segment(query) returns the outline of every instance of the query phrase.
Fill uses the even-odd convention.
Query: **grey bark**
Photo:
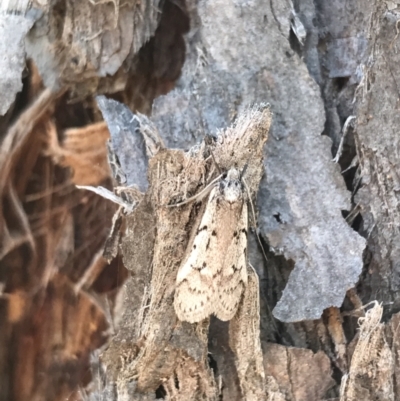
[[[1,14],[0,28],[12,46],[5,46],[0,88],[9,88],[0,103],[0,113],[6,128],[15,95],[22,87],[21,74],[25,58],[22,42],[24,35],[26,53],[35,63],[46,87],[67,88],[74,102],[103,93],[121,95],[133,112],[145,111],[167,148],[189,149],[200,142],[204,136],[229,127],[243,110],[255,104],[269,102],[273,114],[272,127],[265,148],[265,173],[257,199],[259,241],[254,237],[249,240],[250,260],[260,279],[260,301],[261,335],[268,399],[315,400],[339,397],[343,399],[394,399],[398,396],[398,366],[394,325],[399,309],[400,263],[398,195],[399,191],[397,116],[399,97],[398,59],[400,7],[389,1],[278,1],[270,0],[236,1],[216,0],[149,2],[75,2],[67,0],[48,4],[21,16]],[[109,368],[106,389],[116,399],[153,399],[162,395],[164,383],[156,371],[145,390],[138,390],[138,378],[125,378],[124,394],[118,390],[118,358],[131,350],[140,351],[140,343],[131,343],[141,297],[151,280],[148,248],[142,250],[140,238],[131,242],[124,240],[120,249],[134,261],[128,268],[133,273],[128,282],[121,327],[103,356],[103,363]],[[131,115],[127,107],[100,98],[97,102],[111,133],[111,140],[126,177],[119,183],[133,185],[144,193],[149,185],[144,177],[149,157],[145,153],[140,129],[141,117]],[[186,327],[171,343],[193,342],[189,358],[202,362],[208,349],[212,355],[211,367],[205,367],[203,380],[216,389],[220,379],[222,399],[240,399],[243,395],[237,383],[237,372],[232,368],[235,356],[229,347],[227,326],[212,319],[208,335]],[[365,353],[374,363],[361,362],[365,338],[358,339],[356,317],[345,317],[349,311],[375,300],[383,303],[383,309],[366,315],[364,330],[378,352]],[[152,206],[141,203],[143,221],[127,220],[126,229],[142,223],[144,229],[155,224]],[[167,93],[180,70],[185,50],[185,61],[175,87]],[[22,21],[17,32],[10,32],[16,18]],[[178,388],[176,398],[183,399],[183,389]],[[148,244],[153,244],[155,233],[149,233]],[[312,379],[318,384],[305,391]],[[387,323],[379,323],[382,315]]]

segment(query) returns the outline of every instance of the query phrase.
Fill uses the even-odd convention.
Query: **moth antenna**
[[[244,179],[243,178],[246,171],[248,167],[249,163],[247,162],[244,166],[240,174],[240,179],[243,180],[244,183]]]
[[[265,304],[268,312],[271,318],[271,323],[274,329],[278,334],[282,332],[281,331],[278,327],[276,323],[275,318],[272,313],[271,307],[267,303]],[[249,262],[248,265],[249,267],[252,271],[255,276],[253,276],[257,279],[258,285],[259,283],[259,277],[256,270],[253,265]],[[258,291],[258,302],[260,302],[260,294]]]
[[[212,181],[201,191],[197,194],[189,198],[184,201],[171,205],[167,205],[167,207],[178,207],[197,200],[201,200],[206,196],[207,196],[214,186],[216,182],[217,182],[221,179],[223,175],[221,174]]]
[[[257,221],[254,206],[248,186],[243,177],[242,181],[247,193],[249,199],[251,210],[251,214],[253,215],[254,223],[255,227],[256,225],[255,235],[256,233],[257,240],[261,249],[261,250],[266,262],[268,262],[268,259],[265,253],[257,228]],[[242,175],[245,170],[247,166],[247,164],[246,164],[243,170]]]
[[[256,230],[255,232],[261,251],[266,262],[268,262],[268,259],[265,253],[257,228],[257,223],[254,206],[250,195],[250,191],[245,180],[243,178],[242,180],[245,188],[248,195],[251,208],[251,212],[253,216],[255,227],[256,225]],[[275,319],[272,313],[272,311],[269,305],[267,303],[267,308],[268,312],[271,317],[271,322],[275,330],[279,333],[280,330],[276,324]],[[257,276],[256,269],[251,265],[250,261],[248,264],[253,271],[257,278],[258,280],[258,274]],[[244,170],[247,166],[247,163],[245,167]]]

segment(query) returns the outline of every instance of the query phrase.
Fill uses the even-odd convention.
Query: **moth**
[[[247,199],[240,173],[236,168],[231,168],[227,173],[225,178],[221,178],[215,187],[211,190],[203,216],[178,272],[177,277],[174,304],[175,310],[179,320],[193,323],[198,322],[213,314],[223,321],[231,320],[235,315],[248,280],[247,271],[247,247],[248,213]]]

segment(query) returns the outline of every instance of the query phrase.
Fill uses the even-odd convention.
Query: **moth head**
[[[223,195],[226,201],[231,202],[235,202],[239,200],[243,197],[243,188],[241,180],[241,175],[239,171],[235,168],[231,168],[227,173],[226,177],[221,181],[220,188]]]

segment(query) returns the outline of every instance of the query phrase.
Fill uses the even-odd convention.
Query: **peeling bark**
[[[232,1],[74,1],[70,0],[28,1],[7,0],[0,5],[0,90],[0,401],[105,399],[114,400],[194,399],[341,400],[393,400],[399,398],[398,333],[399,291],[397,110],[399,97],[397,54],[400,10],[394,1]],[[192,203],[167,212],[163,205],[196,196],[217,174],[213,158],[223,171],[232,167],[233,159],[212,145],[213,154],[192,163],[205,135],[212,141],[250,107],[267,101],[274,116],[263,155],[254,153],[251,160],[264,159],[265,171],[250,220],[255,232],[249,233],[250,286],[234,319],[229,324],[212,318],[196,324],[178,322],[173,306],[176,275],[190,236],[205,203]],[[259,184],[249,183],[254,196]]]

